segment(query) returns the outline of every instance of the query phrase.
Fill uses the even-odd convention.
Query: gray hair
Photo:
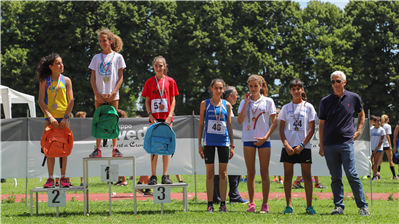
[[[233,86],[230,86],[226,87],[226,88],[222,95],[222,99],[227,99],[231,94],[235,94],[235,92],[234,92],[236,88]]]
[[[341,76],[342,80],[345,81],[346,81],[346,75],[341,71],[336,71],[332,73],[330,77],[330,80],[332,80],[332,78],[334,75],[337,76]]]

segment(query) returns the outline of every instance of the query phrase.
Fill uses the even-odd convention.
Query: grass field
[[[346,215],[336,216],[329,215],[333,207],[332,200],[314,200],[313,205],[319,215],[311,216],[305,214],[306,202],[302,199],[293,199],[294,215],[281,215],[286,205],[284,199],[280,200],[271,199],[269,202],[271,214],[252,214],[246,213],[247,206],[240,204],[227,204],[229,213],[223,214],[216,211],[217,205],[213,214],[206,213],[206,201],[200,201],[196,204],[194,200],[189,200],[189,213],[182,212],[182,201],[172,200],[171,204],[164,204],[165,215],[160,214],[161,206],[153,204],[152,200],[138,202],[138,214],[133,216],[133,200],[112,201],[113,215],[108,217],[108,202],[90,202],[90,217],[83,217],[83,202],[75,201],[68,201],[66,208],[60,208],[60,218],[56,217],[55,208],[49,208],[46,203],[39,203],[40,212],[39,216],[30,217],[30,207],[25,207],[25,203],[1,203],[1,223],[92,223],[96,222],[109,223],[130,223],[134,222],[151,223],[205,223],[214,222],[247,223],[253,222],[258,223],[264,222],[283,223],[301,222],[306,223],[397,223],[399,219],[399,200],[392,200],[386,201],[378,200],[370,208],[371,216],[362,218],[359,214],[354,199],[347,199],[345,211]],[[384,193],[399,193],[399,180],[390,180],[391,174],[388,163],[383,163],[381,170],[382,179],[373,183],[373,192]],[[8,179],[6,183],[1,183],[1,194],[25,194],[25,179],[18,179],[18,185],[15,189],[12,179]],[[108,193],[108,184],[100,182],[100,178],[90,178],[90,193]],[[197,175],[197,192],[205,192],[205,175]],[[329,187],[328,189],[314,189],[315,192],[331,192],[330,183],[330,177],[320,177],[321,183]],[[190,175],[181,176],[185,182],[189,183],[188,192],[194,192],[194,176]],[[112,191],[120,193],[131,193],[132,179],[127,187],[112,187]],[[28,189],[44,185],[45,179],[41,182],[37,179],[29,179]],[[271,192],[283,192],[282,184],[271,183]],[[362,180],[366,192],[370,192],[370,179]],[[260,177],[256,176],[256,193],[261,191]],[[247,192],[246,183],[240,183],[239,192]],[[351,192],[348,182],[344,177],[345,192]],[[77,186],[80,182],[80,178],[73,178],[72,182]],[[172,188],[171,192],[182,192],[177,188]],[[304,189],[294,189],[293,192],[304,192]],[[258,211],[262,202],[256,201]],[[175,177],[171,176],[172,181],[176,181]]]

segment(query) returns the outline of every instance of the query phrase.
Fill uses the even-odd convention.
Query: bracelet
[[[300,145],[304,150],[305,146],[303,142],[301,142]]]
[[[231,146],[229,147],[234,149],[235,147],[235,145],[229,145]]]
[[[149,112],[148,115],[151,115],[152,113],[153,112]]]
[[[200,147],[203,147],[203,145],[201,144],[197,145]]]

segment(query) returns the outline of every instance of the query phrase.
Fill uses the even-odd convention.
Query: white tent
[[[31,117],[36,117],[35,102],[35,97],[27,94],[22,93],[5,86],[1,85],[0,86],[1,93],[0,98],[0,103],[3,104],[4,114],[5,112],[5,118],[12,118],[11,107],[12,104],[16,104],[27,103],[29,107]]]

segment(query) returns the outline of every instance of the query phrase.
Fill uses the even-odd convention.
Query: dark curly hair
[[[53,65],[54,61],[58,58],[62,58],[58,55],[60,54],[52,53],[54,54],[51,54],[42,58],[38,66],[37,73],[37,78],[39,81],[40,82],[50,76],[51,76],[52,72],[50,68],[49,69],[49,65]]]
[[[304,88],[304,84],[303,83],[300,79],[296,79],[292,80],[289,84],[289,89],[290,89],[296,86],[301,87],[299,88]],[[303,91],[301,95],[301,97],[303,101],[307,101],[307,97],[305,92]]]

